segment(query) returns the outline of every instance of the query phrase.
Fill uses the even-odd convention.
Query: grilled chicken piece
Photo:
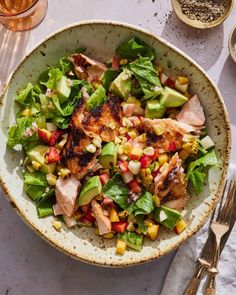
[[[86,55],[79,53],[70,56],[69,59],[74,65],[74,69],[76,74],[79,80],[86,80],[89,82],[91,82],[95,80],[98,80],[107,69],[106,65],[88,57]]]
[[[84,117],[82,121],[82,126],[85,133],[89,136],[94,138],[95,137],[100,136],[103,141],[107,142],[114,141],[115,137],[119,135],[119,130],[118,130],[121,125],[121,109],[120,105],[119,98],[111,96],[102,106],[94,108],[91,112],[85,112]]]
[[[70,122],[67,142],[62,152],[62,162],[67,165],[71,173],[75,175],[77,179],[81,179],[89,172],[94,168],[97,163],[97,156],[101,150],[97,149],[96,153],[90,153],[84,151],[87,146],[91,143],[92,139],[86,135],[83,129],[81,122],[84,117],[83,113],[85,109],[86,102],[86,98],[84,96],[79,102]]]
[[[182,140],[184,135],[189,133],[190,132],[195,130],[194,128],[186,124],[184,124],[168,118],[166,119],[155,119],[151,120],[151,119],[142,118],[143,127],[147,137],[147,144],[156,148],[159,149],[159,152],[163,152],[170,151],[170,145],[175,145],[176,150],[180,149],[182,145]],[[163,134],[159,135],[159,136],[155,133],[153,128],[156,124],[161,126],[163,130]]]
[[[76,201],[77,197],[81,184],[72,174],[71,176],[65,179],[64,179],[60,177],[57,179],[55,192],[56,196],[56,200],[57,202],[54,208],[54,212],[57,214],[63,214],[68,217],[71,217],[76,209]]]
[[[163,204],[166,206],[178,210],[185,206],[189,198],[186,189],[186,184],[184,181],[184,176],[183,169],[181,166],[182,162],[177,153],[172,157],[169,163],[169,167],[161,173],[157,175],[154,180],[155,186],[155,194],[160,197],[161,201],[168,201]]]
[[[94,216],[96,219],[100,235],[103,235],[110,232],[111,230],[111,223],[108,217],[104,215],[103,210],[101,206],[96,200],[92,200],[91,204],[92,206],[92,211],[94,214]]]
[[[179,113],[176,117],[177,120],[181,122],[195,126],[200,126],[204,125],[205,121],[205,116],[200,102],[197,96],[198,95],[194,95],[183,107]]]

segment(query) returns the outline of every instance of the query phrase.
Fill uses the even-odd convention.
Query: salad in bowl
[[[164,227],[179,234],[186,229],[186,223],[181,212],[189,200],[202,191],[207,173],[207,167],[218,164],[212,139],[207,134],[204,111],[197,96],[189,92],[189,78],[180,75],[176,77],[167,76],[163,67],[154,63],[155,57],[154,50],[136,36],[118,46],[112,58],[104,63],[88,56],[80,49],[60,59],[57,66],[50,67],[41,74],[35,84],[28,83],[25,88],[18,91],[16,102],[21,107],[16,117],[16,124],[10,127],[7,144],[9,148],[22,148],[25,153],[23,175],[25,191],[35,203],[39,219],[53,214],[55,218],[51,225],[60,232],[63,221],[69,228],[77,226],[93,226],[97,234],[106,239],[117,238],[116,253],[121,255],[125,253],[127,247],[137,250],[141,250],[144,238],[154,240],[158,239],[158,232]]]

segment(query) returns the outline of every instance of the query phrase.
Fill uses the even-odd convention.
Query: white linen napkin
[[[207,223],[200,232],[188,240],[178,251],[171,265],[166,277],[162,290],[161,295],[182,295],[190,280],[195,272],[195,262],[203,247],[207,238],[208,234],[207,235],[209,223]],[[216,283],[216,293],[220,295],[227,294],[236,294],[236,263],[235,265],[236,257],[236,225],[234,225],[232,231],[222,252],[218,267],[220,272],[217,276]],[[236,166],[231,166],[228,174],[228,178],[235,178],[236,172]],[[204,294],[204,290],[203,286],[206,281],[206,277],[204,277],[199,287],[198,294]]]

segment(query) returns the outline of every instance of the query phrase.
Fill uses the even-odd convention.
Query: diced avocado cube
[[[165,107],[177,107],[182,105],[188,101],[188,98],[183,95],[175,90],[166,86],[165,86],[161,94],[160,104],[164,106]]]
[[[100,181],[99,176],[93,176],[83,185],[79,195],[78,204],[80,206],[86,205],[90,203],[94,197],[102,193],[102,185]]]
[[[27,151],[27,155],[31,161],[35,161],[39,163],[41,165],[40,170],[42,172],[46,174],[54,172],[56,168],[56,163],[52,163],[48,164],[45,163],[45,156],[48,152],[49,151],[49,147],[41,145],[38,145],[31,149],[32,150]]]
[[[160,206],[160,207],[155,208],[153,214],[153,218],[158,222],[165,226],[169,229],[172,230],[174,227],[177,221],[181,220],[182,218],[181,213],[177,211],[164,206]],[[161,212],[163,211],[167,218],[163,220],[161,220],[160,216],[162,215]]]
[[[148,118],[152,118],[150,119],[157,118],[162,118],[166,110],[166,107],[160,104],[159,100],[149,100],[151,101],[147,101],[145,111],[145,117]]]
[[[69,97],[71,92],[71,86],[69,86],[68,82],[68,78],[66,76],[62,76],[58,81],[56,86],[56,90],[61,104],[65,102]]]
[[[99,158],[99,161],[102,166],[106,169],[110,169],[115,166],[116,166],[117,161],[117,157],[118,149],[119,146],[113,143],[114,142],[109,142],[102,148],[102,152]]]
[[[124,69],[122,73],[111,83],[109,90],[124,99],[127,98],[131,91],[131,78],[132,74],[130,70],[126,69]]]

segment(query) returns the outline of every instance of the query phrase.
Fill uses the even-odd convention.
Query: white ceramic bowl
[[[0,136],[1,140],[0,151],[0,176],[2,186],[12,206],[35,232],[56,248],[73,257],[89,263],[98,264],[104,266],[127,266],[149,261],[160,257],[175,249],[201,228],[212,211],[220,197],[229,161],[231,142],[231,136],[230,125],[223,99],[217,88],[207,75],[194,61],[179,50],[164,40],[136,27],[124,24],[107,21],[92,21],[72,25],[50,36],[25,57],[13,74],[4,95],[1,99],[0,116],[1,123]],[[173,67],[167,70],[171,73],[187,75],[191,82],[191,92],[198,94],[205,111],[208,131],[216,144],[216,149],[219,163],[217,167],[210,169],[208,184],[204,187],[204,191],[197,197],[193,195],[186,208],[187,212],[185,217],[188,222],[188,229],[179,235],[162,229],[156,242],[146,241],[141,252],[127,251],[124,256],[115,255],[115,241],[103,239],[95,235],[94,229],[84,227],[71,230],[63,226],[61,233],[54,230],[51,224],[53,217],[38,219],[35,205],[27,196],[23,189],[20,162],[22,155],[6,148],[6,144],[9,127],[14,123],[17,107],[14,101],[17,89],[25,86],[28,81],[35,82],[40,73],[44,71],[48,65],[53,65],[57,63],[59,58],[79,47],[86,47],[88,55],[102,61],[107,60],[112,57],[118,45],[133,36],[138,36],[155,49],[158,62],[166,69],[170,61]]]

